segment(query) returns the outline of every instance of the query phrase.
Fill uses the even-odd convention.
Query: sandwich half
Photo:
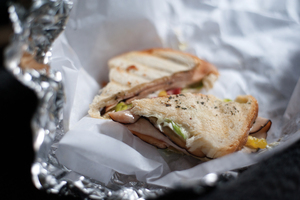
[[[122,102],[125,105],[129,105],[134,100],[154,96],[159,96],[159,91],[165,91],[172,94],[179,94],[183,88],[188,88],[197,89],[202,87],[209,89],[212,87],[218,76],[218,71],[213,65],[192,55],[185,53],[169,49],[149,49],[151,50],[129,52],[110,59],[108,63],[110,71],[109,74],[109,83],[102,89],[100,94],[95,96],[88,112],[91,117],[98,118],[109,118],[108,112],[115,110],[117,105]]]
[[[147,98],[132,101],[132,107],[126,110],[108,113],[113,120],[123,124],[135,135],[146,142],[163,149],[167,148],[173,151],[182,153],[196,157],[204,160],[218,158],[231,153],[241,150],[247,142],[249,134],[255,133],[258,138],[265,138],[265,133],[270,129],[271,122],[262,118],[257,117],[258,113],[258,102],[254,97],[249,95],[239,96],[233,101],[225,101],[212,95],[186,93],[186,94],[169,95],[165,97]]]

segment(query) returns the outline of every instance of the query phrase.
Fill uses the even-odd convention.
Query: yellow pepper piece
[[[257,149],[259,148],[262,149],[266,148],[267,144],[266,139],[262,138],[259,139],[255,137],[249,136],[248,135],[248,139],[246,144],[244,145],[247,147]]]
[[[158,97],[162,97],[167,96],[167,92],[164,90],[163,90],[159,92]]]

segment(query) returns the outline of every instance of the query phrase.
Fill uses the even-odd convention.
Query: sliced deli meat
[[[146,142],[161,148],[172,148],[186,154],[194,156],[201,159],[212,158],[217,158],[242,149],[247,141],[251,129],[256,133],[261,133],[268,130],[271,124],[266,120],[257,116],[258,110],[258,104],[256,99],[250,95],[238,96],[235,101],[227,102],[217,98],[212,95],[194,94],[188,93],[184,94],[170,95],[165,97],[151,98],[143,99],[132,101],[132,107],[126,111],[141,117],[133,123],[125,123],[124,125],[134,134]],[[121,122],[118,112],[110,112],[109,114],[113,120]],[[258,124],[262,124],[257,128]]]
[[[128,104],[137,99],[145,98],[152,94],[161,90],[172,90],[180,88],[184,88],[199,82],[201,82],[204,87],[208,89],[212,87],[218,76],[218,70],[211,64],[192,55],[178,51],[167,49],[149,49],[151,50],[129,52],[115,57],[108,61],[110,71],[109,74],[109,83],[102,89],[100,94],[96,95],[92,103],[90,104],[89,115],[96,118],[109,118],[108,112],[113,111],[120,101]]]

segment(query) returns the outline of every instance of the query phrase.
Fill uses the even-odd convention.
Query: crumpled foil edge
[[[150,185],[136,180],[135,176],[125,175],[115,172],[108,185],[104,186],[102,183],[74,172],[59,164],[55,156],[55,152],[57,148],[57,144],[64,135],[63,124],[63,112],[64,96],[62,80],[62,74],[58,71],[48,70],[25,69],[20,66],[20,62],[24,52],[28,52],[33,55],[36,61],[43,64],[49,64],[51,57],[51,45],[60,33],[64,31],[66,23],[72,7],[72,1],[66,0],[35,0],[29,9],[25,9],[23,5],[11,4],[8,11],[11,19],[14,31],[14,35],[11,43],[5,51],[5,65],[8,71],[12,73],[20,82],[35,91],[39,101],[36,111],[32,119],[33,145],[35,153],[35,159],[32,165],[31,172],[33,182],[36,188],[52,193],[62,195],[70,195],[84,199],[139,199],[154,198],[167,192],[168,189]],[[236,177],[237,173],[231,172],[220,174],[211,173],[207,175],[200,181],[196,183],[197,187],[215,187],[221,179],[221,181],[232,179]]]

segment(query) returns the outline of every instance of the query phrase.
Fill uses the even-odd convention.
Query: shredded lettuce
[[[171,122],[173,129],[173,131],[183,138],[183,139],[187,139],[187,134],[185,134],[184,129],[179,126],[174,122],[173,121]]]
[[[161,131],[162,131],[162,127],[168,127],[176,133],[176,134],[184,139],[187,139],[188,135],[188,132],[182,127],[173,121],[169,119],[158,119],[157,121],[157,125],[160,130]]]

